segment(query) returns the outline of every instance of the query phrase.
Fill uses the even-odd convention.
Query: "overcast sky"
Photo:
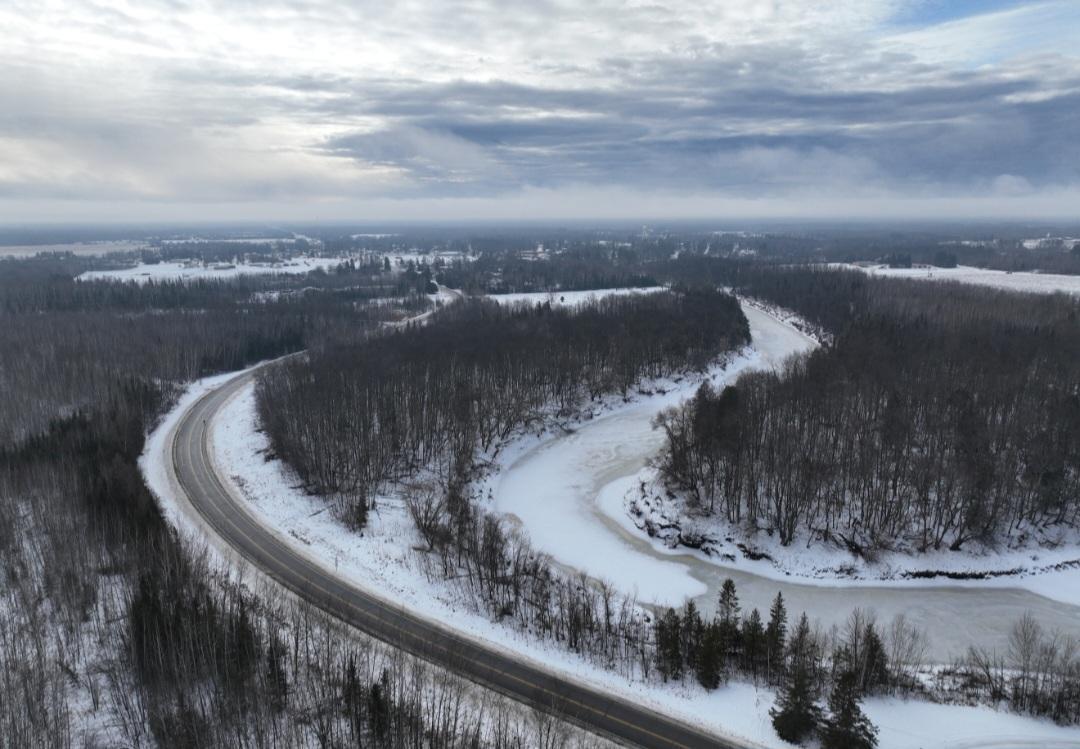
[[[237,0],[231,3],[184,0],[93,1],[1,0],[0,13],[0,222],[111,220],[331,219],[335,220],[748,217],[1080,218],[1080,3],[1076,0],[692,0],[489,2],[485,0]]]

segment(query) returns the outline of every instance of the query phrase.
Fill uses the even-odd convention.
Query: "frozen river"
[[[724,567],[690,554],[661,549],[617,520],[622,495],[663,442],[662,434],[650,425],[657,412],[681,399],[677,393],[647,399],[586,423],[572,433],[547,439],[520,455],[503,472],[494,491],[495,508],[526,529],[534,544],[561,564],[608,581],[624,592],[635,592],[641,602],[677,604],[692,596],[705,611],[713,611],[720,584],[726,576],[735,580],[744,611],[759,607],[764,615],[777,591],[783,591],[790,614],[805,611],[825,625],[842,622],[856,605],[874,609],[883,621],[902,613],[929,633],[932,656],[942,660],[961,653],[971,644],[1003,648],[1009,627],[1024,611],[1031,610],[1043,624],[1080,637],[1080,608],[995,581],[993,586],[909,586],[798,582],[770,579],[734,566]],[[805,335],[765,313],[744,305],[757,356],[738,363],[714,383],[721,384],[749,367],[776,367],[792,353],[805,351],[815,344]]]

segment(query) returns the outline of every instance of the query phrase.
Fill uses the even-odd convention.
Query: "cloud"
[[[9,30],[0,53],[0,221],[7,205],[46,213],[114,200],[113,213],[135,204],[197,213],[221,202],[255,213],[288,204],[296,212],[413,205],[446,206],[455,202],[496,213],[523,207],[523,194],[547,205],[603,213],[609,197],[633,216],[639,196],[654,194],[653,206],[790,210],[811,194],[833,211],[888,204],[926,211],[930,198],[968,208],[1012,201],[1020,213],[1042,196],[1050,207],[1080,184],[1080,61],[1065,40],[1080,31],[1076,4],[1052,1],[917,26],[924,0],[667,1],[601,0],[588,6],[557,0],[523,3],[512,13],[491,0],[383,3],[330,0],[247,0],[214,6],[187,0],[122,0],[105,8],[89,0],[13,1],[0,8],[0,25]]]

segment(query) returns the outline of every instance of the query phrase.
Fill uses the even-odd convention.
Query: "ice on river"
[[[973,644],[1002,649],[1010,625],[1026,611],[1032,611],[1045,626],[1080,636],[1080,609],[1068,599],[1056,601],[1032,591],[1046,592],[1040,578],[940,584],[933,581],[905,581],[899,585],[787,578],[741,562],[726,567],[686,550],[671,550],[645,536],[626,518],[621,499],[662,444],[663,436],[650,425],[656,413],[693,393],[696,385],[686,381],[666,394],[627,405],[580,426],[572,433],[556,436],[513,454],[498,477],[493,496],[495,509],[522,526],[536,546],[559,563],[608,581],[625,593],[635,592],[641,602],[676,606],[693,596],[704,611],[713,611],[722,579],[732,577],[737,584],[744,611],[756,606],[764,612],[778,590],[784,593],[790,611],[804,611],[827,626],[841,623],[855,606],[873,608],[883,620],[902,613],[929,632],[932,657],[944,660]],[[719,386],[750,367],[777,367],[789,356],[815,346],[808,337],[764,312],[744,304],[757,355],[738,359],[713,381]]]

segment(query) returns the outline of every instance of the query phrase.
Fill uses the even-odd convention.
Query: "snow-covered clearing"
[[[857,269],[874,276],[897,278],[907,278],[937,281],[953,281],[1014,291],[1040,293],[1059,293],[1080,294],[1080,276],[1036,273],[1037,272],[1011,272],[963,266],[952,268],[922,267],[906,268],[891,268],[885,265],[871,265],[838,263],[831,266],[837,267]]]
[[[520,303],[541,304],[549,301],[552,307],[573,307],[580,306],[594,300],[615,295],[632,295],[653,293],[664,290],[664,287],[633,287],[578,291],[538,292],[489,295],[490,299],[502,305],[510,305]]]
[[[446,264],[451,264],[457,262],[472,262],[477,258],[458,251],[435,251],[427,252],[414,249],[407,252],[375,252],[374,254],[388,258],[395,269],[402,270],[410,263],[417,265],[432,265],[437,261],[441,261]]]
[[[252,264],[245,263],[208,265],[179,262],[166,262],[138,265],[133,267],[113,270],[89,271],[78,276],[76,280],[114,280],[144,283],[151,281],[179,280],[227,279],[245,275],[273,274],[294,275],[304,274],[318,269],[330,270],[341,264],[346,258],[298,257],[280,263]]]

